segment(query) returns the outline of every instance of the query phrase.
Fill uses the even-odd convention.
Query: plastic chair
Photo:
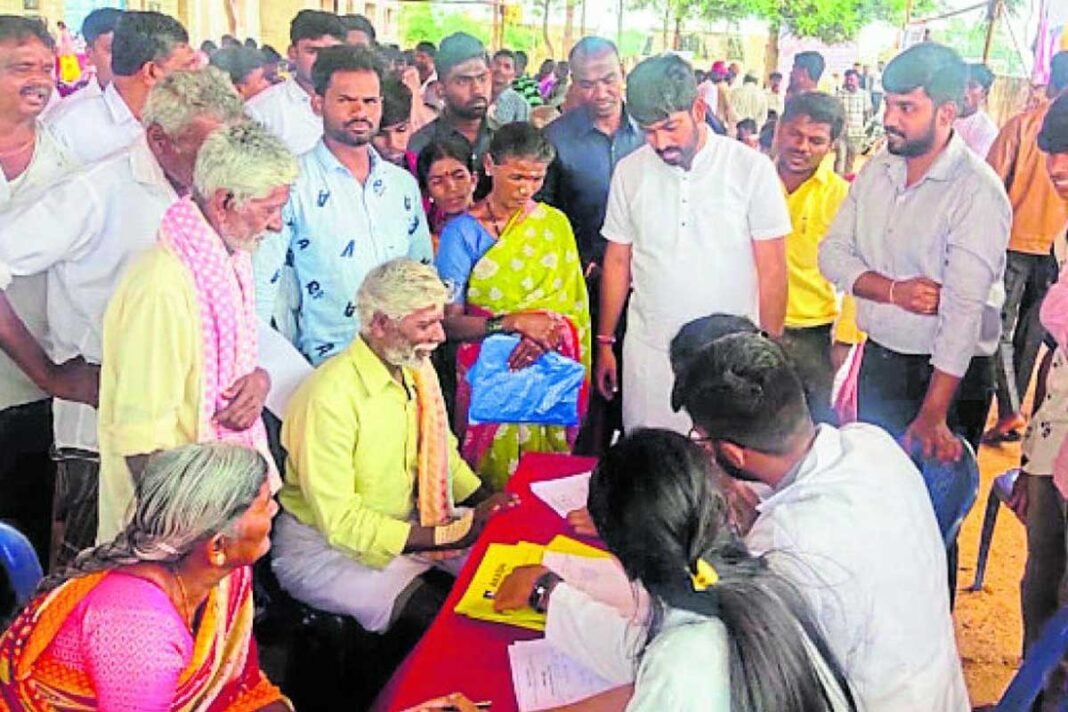
[[[1068,606],[1060,609],[1044,628],[1041,637],[1033,644],[1023,663],[995,708],[995,712],[1023,712],[1030,709],[1047,682],[1048,677],[1060,663],[1068,650]],[[1060,700],[1057,709],[1064,710],[1068,707],[1068,696]]]
[[[974,451],[968,442],[958,436],[963,448],[961,458],[956,462],[942,462],[932,459],[925,461],[921,471],[934,507],[939,526],[947,549],[955,544],[961,524],[977,499],[980,476],[978,465]]]
[[[1014,468],[995,478],[988,497],[982,528],[974,582],[967,590],[973,592],[981,590],[993,533],[1000,508],[1002,504],[1007,502],[1011,495],[1016,481],[1020,473],[1019,468]]]
[[[10,525],[0,522],[0,565],[3,569],[14,592],[16,608],[21,608],[33,595],[43,575],[42,569],[33,546],[23,534]]]

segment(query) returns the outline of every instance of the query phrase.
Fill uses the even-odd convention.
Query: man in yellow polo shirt
[[[282,442],[288,452],[280,500],[283,510],[276,523],[272,566],[280,584],[295,598],[317,609],[352,616],[368,631],[384,633],[414,600],[426,601],[433,577],[423,577],[434,566],[455,570],[491,513],[515,503],[511,495],[491,495],[460,456],[448,425],[441,393],[428,356],[445,339],[442,322],[448,291],[433,268],[405,258],[389,261],[368,273],[355,298],[361,331],[347,349],[321,365],[291,398],[282,430]],[[473,512],[453,507],[460,502],[476,506]]]
[[[785,192],[793,230],[786,240],[788,275],[788,299],[783,343],[804,383],[811,413],[815,422],[836,422],[830,401],[834,375],[851,346],[861,339],[852,315],[856,311],[848,295],[843,301],[818,269],[818,248],[849,189],[848,183],[834,172],[833,163],[825,160],[843,130],[844,112],[841,102],[828,94],[813,92],[796,95],[788,101],[778,125],[776,137],[776,168]]]

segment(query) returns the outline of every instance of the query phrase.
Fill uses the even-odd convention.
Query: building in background
[[[363,14],[375,25],[380,43],[397,41],[400,1],[396,0],[0,0],[0,13],[40,17],[46,19],[50,28],[61,19],[74,31],[79,30],[84,19],[94,8],[109,6],[132,10],[154,10],[174,16],[186,26],[195,45],[206,39],[218,40],[224,34],[231,34],[241,39],[251,37],[262,43],[269,44],[284,55],[289,43],[288,35],[291,18],[302,9],[321,9],[344,14]]]

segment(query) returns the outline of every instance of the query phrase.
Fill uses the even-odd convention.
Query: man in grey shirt
[[[516,77],[516,56],[511,50],[501,49],[494,53],[491,66],[492,86],[492,103],[487,114],[492,124],[498,128],[508,123],[519,121],[529,121],[531,108],[527,101],[511,86]]]
[[[886,109],[884,120],[889,153],[874,157],[857,178],[819,250],[820,270],[833,284],[857,297],[858,325],[869,334],[859,379],[859,419],[878,424],[900,438],[907,449],[917,454],[955,461],[962,451],[952,431],[956,430],[977,447],[993,391],[992,355],[996,350],[1000,329],[999,313],[1004,297],[1002,281],[1012,212],[1003,187],[990,167],[972,152],[952,129],[964,91],[967,67],[953,49],[926,42],[902,52],[886,68],[883,75]]]

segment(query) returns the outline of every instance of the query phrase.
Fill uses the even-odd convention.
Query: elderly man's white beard
[[[432,343],[415,344],[407,343],[400,346],[383,348],[383,359],[393,366],[415,369],[421,369],[436,348],[438,344]]]

